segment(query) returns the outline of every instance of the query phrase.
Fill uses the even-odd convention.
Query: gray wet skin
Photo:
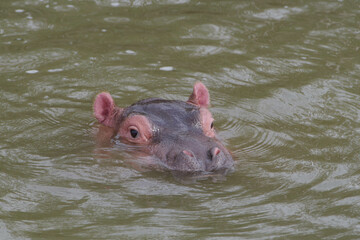
[[[196,83],[194,87],[194,91],[188,102],[171,100],[166,100],[155,98],[142,100],[126,108],[119,108],[114,105],[112,99],[108,93],[100,93],[95,101],[94,107],[95,115],[100,122],[114,129],[115,133],[125,142],[146,146],[145,151],[157,158],[163,167],[171,170],[183,172],[211,172],[232,170],[234,163],[232,156],[229,152],[217,138],[213,127],[211,114],[207,109],[209,97],[206,87],[201,83]]]

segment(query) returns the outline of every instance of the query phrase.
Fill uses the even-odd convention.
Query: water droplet
[[[132,55],[136,55],[136,52],[131,50],[126,50],[125,52],[128,54]]]
[[[40,72],[37,70],[27,70],[26,73],[30,74],[34,74]]]
[[[160,70],[163,71],[173,71],[174,69],[174,67],[170,66],[163,66],[165,67],[160,67]]]
[[[26,10],[22,9],[16,9],[15,12],[18,13],[22,13]]]
[[[64,70],[60,68],[57,69],[49,69],[48,72],[52,73],[56,72],[60,72]]]

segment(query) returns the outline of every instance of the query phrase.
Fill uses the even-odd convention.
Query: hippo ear
[[[209,93],[205,85],[200,82],[196,82],[194,85],[192,94],[190,96],[187,102],[190,103],[197,105],[201,107],[208,107],[210,103],[210,98]]]
[[[96,118],[98,121],[106,126],[110,127],[114,127],[116,122],[116,115],[122,111],[122,109],[115,106],[114,102],[110,94],[106,92],[99,93],[96,97],[93,108],[94,108],[94,114]]]

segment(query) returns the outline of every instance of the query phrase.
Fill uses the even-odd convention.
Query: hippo
[[[193,87],[193,91],[187,101],[173,100],[166,100],[158,98],[152,98],[141,100],[127,107],[123,108],[116,106],[112,97],[108,92],[99,93],[96,97],[94,103],[94,115],[98,122],[110,128],[113,133],[113,137],[119,139],[122,143],[141,146],[140,150],[145,152],[155,159],[162,167],[171,171],[176,171],[188,173],[207,173],[222,172],[226,173],[233,170],[234,166],[234,161],[230,153],[217,137],[214,127],[214,120],[208,108],[210,103],[210,98],[208,90],[202,82],[196,82]]]

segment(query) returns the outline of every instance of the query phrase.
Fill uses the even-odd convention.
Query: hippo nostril
[[[194,158],[194,156],[192,152],[185,150],[184,149],[183,153],[191,157],[192,158]]]
[[[217,147],[213,147],[210,151],[212,158],[214,158],[220,154],[221,152],[221,150]]]
[[[227,158],[226,153],[226,152],[217,147],[212,147],[209,152],[208,154],[210,155],[210,161],[208,165],[207,166],[207,171],[216,171],[222,168],[226,167]]]

